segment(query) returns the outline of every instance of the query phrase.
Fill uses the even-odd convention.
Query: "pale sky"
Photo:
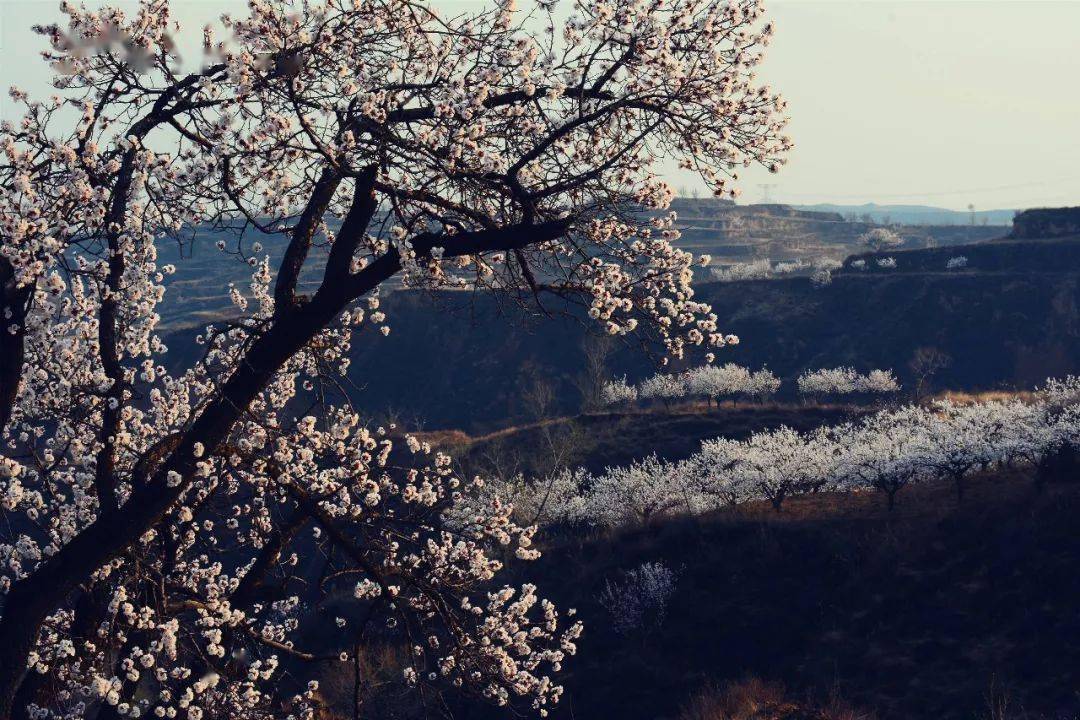
[[[772,183],[771,200],[791,203],[884,204],[923,204],[962,209],[972,202],[978,209],[1019,208],[1047,205],[1080,205],[1080,94],[1075,89],[1080,73],[1080,2],[987,1],[886,1],[822,2],[818,0],[775,0],[767,5],[778,30],[759,77],[787,96],[796,147],[780,175],[748,171],[740,183],[746,202],[763,199],[762,183]],[[48,70],[35,54],[43,46],[28,26],[56,18],[59,0],[0,0],[0,88],[15,83],[35,94],[48,94]],[[196,43],[203,25],[225,11],[243,13],[241,0],[172,0],[176,14]],[[478,0],[439,0],[438,6],[478,7]],[[694,180],[672,172],[671,181],[677,188],[693,188]],[[0,99],[0,117],[15,117],[5,93]]]

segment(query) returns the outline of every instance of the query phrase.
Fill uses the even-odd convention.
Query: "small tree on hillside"
[[[637,389],[639,399],[646,400],[661,400],[669,408],[672,401],[686,396],[687,392],[686,384],[682,375],[658,373],[641,382]]]
[[[583,339],[581,345],[583,357],[583,365],[582,372],[574,379],[582,398],[582,410],[587,411],[599,409],[608,404],[605,399],[605,386],[609,379],[608,360],[616,347],[609,336],[586,334]]]
[[[926,455],[921,451],[925,446],[926,410],[918,406],[908,406],[899,409],[884,411],[867,418],[850,429],[851,436],[838,460],[839,473],[851,486],[875,489],[886,494],[888,511],[894,510],[896,494],[926,471]]]
[[[730,397],[734,399],[737,395],[746,391],[750,384],[752,375],[748,369],[732,363],[728,363],[722,366],[707,364],[692,369],[686,372],[683,377],[688,394],[706,397],[709,401],[716,400],[718,406],[722,397]]]
[[[916,401],[922,398],[926,392],[930,389],[932,380],[938,373],[951,365],[952,360],[950,356],[937,348],[924,346],[916,349],[908,363],[908,367],[915,379],[914,396]]]
[[[628,382],[625,375],[622,377],[605,382],[601,388],[600,399],[604,406],[621,405],[632,403],[638,399],[638,391],[636,387]]]
[[[752,79],[772,27],[758,27],[763,9],[751,0],[584,1],[566,18],[541,1],[527,13],[508,2],[451,18],[413,0],[252,2],[248,16],[223,18],[225,43],[205,31],[206,67],[186,74],[178,63],[168,0],[143,0],[134,14],[64,5],[65,24],[42,27],[59,95],[43,102],[12,91],[25,117],[0,129],[0,444],[2,459],[0,717],[95,715],[102,706],[128,715],[248,718],[307,713],[319,702],[313,687],[293,698],[279,695],[274,670],[283,654],[302,664],[320,659],[303,647],[302,630],[322,585],[293,596],[291,562],[316,537],[337,583],[349,582],[364,613],[399,642],[416,639],[404,677],[410,684],[462,686],[502,705],[518,699],[542,711],[562,692],[552,679],[578,635],[532,588],[498,588],[495,549],[509,545],[523,560],[534,556],[529,535],[499,502],[472,509],[469,523],[444,526],[445,514],[468,499],[446,456],[364,427],[334,391],[353,342],[376,342],[390,330],[376,291],[392,279],[412,288],[467,287],[528,301],[552,291],[579,300],[609,334],[645,333],[673,356],[724,342],[715,314],[693,298],[691,256],[673,247],[674,219],[662,213],[672,194],[657,173],[659,156],[677,158],[720,194],[730,193],[729,170],[754,160],[776,169],[790,143],[782,134],[784,101]],[[170,373],[156,325],[169,267],[156,263],[157,242],[188,242],[216,231],[225,262],[247,262],[254,273],[246,292],[232,288],[237,317],[203,333],[204,356],[187,372]],[[280,236],[286,249],[275,266],[251,240],[257,234]],[[318,279],[311,295],[297,290],[305,268]],[[367,642],[366,625],[348,629],[350,646]]]
[[[927,427],[924,435],[926,464],[938,475],[948,478],[953,482],[958,503],[963,501],[968,475],[977,468],[984,467],[998,457],[1001,449],[996,441],[1002,429],[998,405],[978,403],[968,406],[961,406],[948,401],[942,401],[933,405],[931,413],[927,415]]]
[[[747,383],[742,392],[746,397],[762,402],[765,398],[773,396],[779,391],[781,384],[780,379],[768,369],[763,368],[762,370],[756,371],[751,374]]]
[[[785,426],[776,429],[753,434],[743,445],[743,453],[735,467],[735,472],[742,475],[742,483],[754,489],[757,495],[768,500],[776,512],[780,512],[784,501],[792,494],[804,492],[816,491],[824,485],[832,470],[833,456],[823,444],[825,437],[819,434],[809,438]]]
[[[904,239],[892,230],[882,227],[876,227],[863,234],[858,238],[858,242],[875,252],[885,252],[897,249],[905,243]]]

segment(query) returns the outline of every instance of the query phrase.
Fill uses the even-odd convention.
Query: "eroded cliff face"
[[[1063,208],[1045,208],[1026,210],[1019,213],[1015,216],[1013,223],[1013,229],[1010,237],[1020,239],[1039,239],[1065,237],[1080,235],[1080,207],[1065,207]]]

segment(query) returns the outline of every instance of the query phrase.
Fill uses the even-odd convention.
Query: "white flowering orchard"
[[[721,437],[703,442],[700,452],[684,460],[668,461],[653,455],[623,467],[609,468],[595,476],[582,470],[563,473],[553,493],[549,481],[531,482],[518,478],[514,490],[521,505],[534,508],[543,498],[551,497],[551,513],[528,517],[545,525],[592,525],[606,527],[647,524],[667,516],[693,514],[754,501],[768,501],[778,513],[791,496],[822,491],[881,491],[891,509],[899,492],[909,484],[934,479],[950,481],[962,500],[967,480],[976,471],[1018,462],[1032,469],[1038,482],[1045,461],[1063,448],[1080,446],[1080,379],[1072,377],[1049,381],[1031,400],[1011,399],[959,404],[944,399],[928,406],[908,405],[884,409],[859,420],[804,433],[785,427],[759,431],[743,441]]]
[[[40,100],[13,89],[10,102],[24,117],[0,127],[0,586],[5,594],[0,622],[0,718],[93,716],[102,705],[128,717],[229,717],[312,716],[319,701],[316,687],[287,698],[274,693],[279,662],[313,660],[299,641],[307,599],[280,590],[303,536],[331,551],[377,621],[419,642],[407,675],[418,685],[459,685],[503,704],[519,699],[542,713],[562,692],[554,679],[580,631],[531,588],[500,588],[496,547],[533,558],[529,535],[498,501],[475,507],[448,530],[441,518],[463,500],[466,484],[446,459],[408,441],[402,449],[333,402],[351,342],[376,342],[390,330],[376,291],[394,276],[415,287],[465,284],[528,298],[547,292],[583,294],[592,316],[614,334],[643,330],[663,342],[670,356],[726,344],[715,316],[690,289],[694,257],[673,247],[674,217],[661,214],[673,194],[657,173],[658,157],[675,158],[721,194],[734,194],[735,169],[755,161],[776,170],[787,148],[783,100],[753,79],[771,31],[759,2],[748,0],[580,0],[565,14],[545,0],[517,10],[511,1],[445,17],[413,0],[259,0],[205,33],[202,68],[181,66],[168,0],[144,0],[132,11],[62,6],[64,24],[39,27],[55,74],[56,97]],[[156,326],[170,268],[157,263],[159,242],[187,243],[212,229],[224,261],[252,267],[250,288],[231,290],[237,318],[203,333],[204,356],[187,372],[171,374]],[[252,235],[283,235],[285,256],[272,265]],[[306,297],[296,289],[304,268],[319,273],[317,289]],[[293,402],[313,408],[298,420],[287,407]]]
[[[624,377],[605,383],[601,391],[601,398],[606,405],[628,404],[638,400],[671,400],[695,397],[718,401],[724,397],[734,398],[741,397],[761,400],[776,394],[782,382],[768,369],[753,371],[733,363],[728,363],[721,366],[708,364],[696,367],[677,374],[659,373],[647,378],[637,385],[629,384]],[[726,342],[736,345],[738,338],[731,335]]]

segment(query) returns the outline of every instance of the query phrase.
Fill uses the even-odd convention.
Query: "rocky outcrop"
[[[1067,207],[1063,208],[1044,208],[1027,210],[1017,213],[1013,222],[1013,230],[1010,237],[1018,239],[1034,239],[1064,237],[1080,235],[1080,207]]]

